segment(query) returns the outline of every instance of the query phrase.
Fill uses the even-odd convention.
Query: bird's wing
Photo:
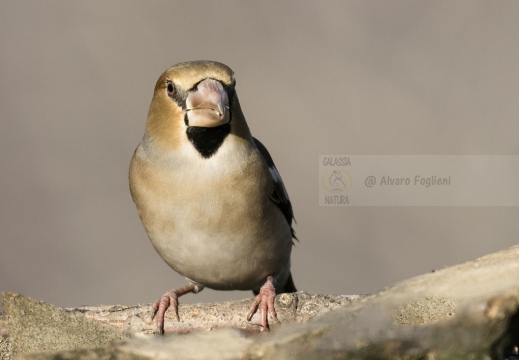
[[[295,220],[293,214],[292,206],[287,192],[280,175],[268,151],[264,145],[257,139],[253,138],[255,144],[260,153],[265,160],[268,166],[272,180],[273,187],[271,192],[270,197],[277,206],[282,212],[291,228],[292,236],[296,240],[295,232],[292,226],[292,220]]]

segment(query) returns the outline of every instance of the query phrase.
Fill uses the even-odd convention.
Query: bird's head
[[[225,138],[231,133],[244,138],[249,138],[250,134],[241,111],[235,90],[235,81],[233,71],[225,65],[217,62],[209,61],[192,61],[178,64],[171,67],[161,74],[156,84],[152,101],[149,111],[146,132],[149,139],[164,149],[176,149],[187,140],[197,149],[202,157],[207,158],[214,155]]]

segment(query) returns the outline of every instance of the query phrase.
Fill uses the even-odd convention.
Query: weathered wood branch
[[[180,304],[179,309],[180,323],[170,311],[166,312],[165,321],[165,333],[185,334],[193,331],[210,330],[223,327],[237,328],[252,333],[259,331],[259,313],[255,314],[250,322],[245,320],[253,299],[252,298],[243,300],[214,303]],[[277,315],[280,322],[277,323],[271,319],[271,327],[276,328],[280,323],[305,322],[311,318],[334,309],[338,309],[348,305],[361,297],[356,295],[347,296],[343,295],[321,295],[302,292],[277,295],[275,304]],[[120,305],[110,306],[89,306],[64,309],[70,312],[83,314],[87,319],[97,322],[107,324],[115,328],[126,332],[150,334],[156,332],[151,316],[151,304],[146,305],[124,306]]]
[[[467,263],[420,276],[400,283],[377,294],[363,297],[320,295],[306,293],[282,294],[276,298],[276,307],[281,324],[273,324],[270,334],[247,336],[256,333],[257,316],[249,323],[244,320],[252,300],[205,304],[181,305],[179,310],[181,322],[167,315],[166,329],[172,336],[145,335],[153,332],[149,305],[84,307],[76,309],[62,309],[13,293],[3,293],[3,304],[6,312],[4,320],[0,318],[0,360],[10,359],[11,351],[21,359],[37,359],[78,358],[99,359],[114,358],[151,359],[187,358],[210,359],[217,358],[236,359],[302,358],[395,359],[467,359],[518,360],[519,355],[519,245]]]
[[[4,335],[4,343],[9,337],[15,346],[15,353],[28,353],[34,351],[55,350],[106,344],[112,341],[138,334],[151,334],[156,332],[155,325],[151,318],[151,304],[130,306],[116,305],[87,306],[76,308],[60,308],[14,293],[3,293],[3,304],[12,326],[6,327],[5,321],[0,320],[0,327]],[[255,314],[249,323],[245,318],[253,299],[215,303],[179,304],[180,323],[170,311],[166,312],[165,333],[185,334],[194,331],[213,330],[219,328],[237,328],[251,335],[259,332],[259,314]],[[282,294],[276,297],[276,308],[279,322],[271,321],[271,328],[275,329],[283,323],[302,323],[316,316],[348,305],[360,298],[359,296],[321,295],[300,292],[291,294]]]

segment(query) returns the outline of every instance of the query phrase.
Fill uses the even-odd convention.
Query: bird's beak
[[[188,126],[207,127],[214,127],[228,123],[230,119],[229,110],[229,101],[227,93],[219,81],[212,79],[205,79],[199,83],[194,89],[189,92],[186,101],[186,114]]]

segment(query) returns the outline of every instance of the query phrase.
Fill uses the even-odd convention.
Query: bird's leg
[[[277,320],[277,316],[275,311],[274,302],[276,294],[272,276],[268,276],[266,282],[260,289],[259,294],[255,298],[249,312],[247,316],[247,320],[250,321],[252,317],[256,312],[259,306],[261,321],[262,331],[268,331],[269,329],[268,321],[267,318],[269,313],[273,319]]]
[[[181,288],[168,291],[152,305],[152,321],[156,316],[156,324],[157,328],[161,334],[164,334],[164,318],[166,310],[171,307],[174,311],[177,321],[181,321],[178,314],[178,299],[179,297],[188,293],[196,293],[202,290],[202,288],[195,284],[191,283]]]

